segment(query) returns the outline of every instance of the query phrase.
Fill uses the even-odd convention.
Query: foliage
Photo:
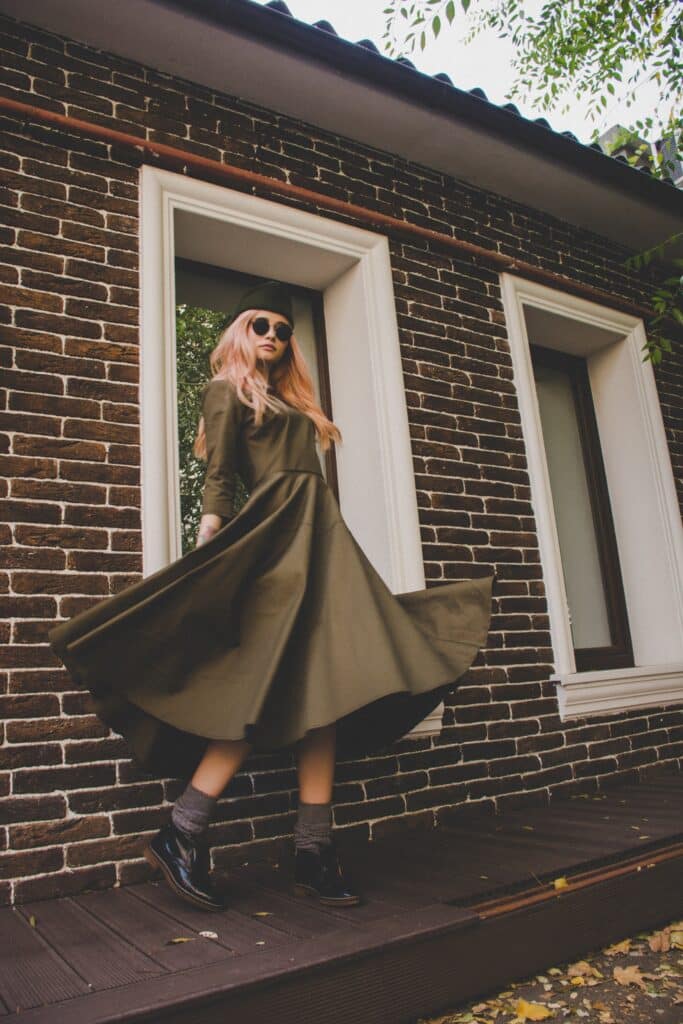
[[[627,107],[632,106],[637,89],[650,82],[658,93],[655,115],[637,119],[611,147],[612,152],[625,142],[635,143],[627,160],[636,165],[645,158],[654,176],[669,177],[676,161],[683,159],[683,3],[660,0],[547,0],[540,7],[529,0],[390,0],[385,8],[384,48],[394,57],[427,47],[428,38],[437,39],[446,25],[453,26],[459,9],[469,27],[464,41],[468,42],[486,29],[495,31],[500,38],[510,38],[515,50],[513,65],[516,76],[507,99],[531,99],[532,106],[545,112],[558,108],[567,111],[575,97],[584,101],[588,118],[595,122],[609,106],[610,99],[623,89]],[[671,342],[663,332],[674,323],[683,325],[683,278],[680,274],[680,260],[670,258],[679,235],[630,259],[626,265],[633,269],[661,267],[666,279],[656,284],[651,302],[656,313],[648,326],[649,336],[645,357],[660,362],[663,349],[671,351]],[[669,145],[655,145],[665,139]]]
[[[180,506],[182,554],[195,547],[201,512],[201,505],[206,463],[193,454],[193,446],[201,413],[200,400],[202,387],[211,377],[209,357],[216,344],[220,326],[226,314],[202,308],[178,305],[176,309],[176,327],[177,349],[176,359],[179,474],[180,480]],[[244,499],[244,485],[238,477],[236,492],[236,506]]]
[[[654,292],[652,302],[656,314],[650,319],[647,341],[645,347],[647,351],[645,358],[650,358],[654,364],[660,363],[662,356],[662,348],[671,353],[672,349],[671,341],[663,332],[669,322],[673,320],[679,327],[683,327],[683,311],[681,307],[681,297],[683,290],[683,258],[670,256],[669,251],[683,241],[683,231],[647,250],[632,256],[626,262],[627,268],[641,270],[657,262],[667,274],[667,268],[673,269],[674,273],[660,281]]]
[[[636,121],[632,128],[655,138],[678,137],[683,124],[680,105],[683,94],[683,4],[656,0],[547,0],[535,15],[529,9],[538,5],[527,0],[458,0],[468,22],[467,43],[484,30],[493,30],[501,38],[509,38],[514,46],[513,66],[517,75],[508,98],[531,100],[533,106],[545,112],[555,109],[564,100],[563,112],[569,110],[574,96],[583,98],[589,119],[597,121],[618,89],[625,89],[624,101],[631,106],[638,88],[646,82],[652,82],[658,91],[657,116]],[[457,10],[456,0],[414,0],[410,3],[391,0],[385,10],[384,48],[392,55],[414,51],[416,44],[424,51],[429,36],[438,37],[444,25],[455,23]],[[663,155],[655,159],[661,169]]]

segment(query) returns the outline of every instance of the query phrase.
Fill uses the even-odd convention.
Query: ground
[[[683,921],[677,921],[653,932],[644,932],[608,947],[593,951],[581,960],[560,964],[510,986],[502,991],[478,999],[437,1017],[417,1019],[414,1024],[522,1024],[528,1021],[570,1021],[585,1024],[683,1024]]]

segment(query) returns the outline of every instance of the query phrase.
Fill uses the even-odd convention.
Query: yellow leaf
[[[37,923],[37,919],[34,915],[30,915],[29,920],[30,926],[34,928],[35,928]]]
[[[194,937],[176,937],[169,940],[166,944],[175,944],[187,942],[194,941]]]
[[[272,912],[262,911],[256,911],[258,912],[253,912],[253,916],[272,916]]]
[[[683,949],[683,929],[678,929],[670,931],[670,943],[673,948],[678,949]]]
[[[554,882],[554,886],[555,890],[564,888],[568,886],[568,882],[565,876],[555,878]]]
[[[521,827],[525,830],[532,831],[534,830],[534,827],[533,826],[524,825]]]
[[[582,960],[570,965],[567,970],[567,976],[571,978],[578,976],[589,976],[596,973],[594,968],[586,961]]]
[[[537,1003],[530,1003],[523,999],[519,999],[516,1004],[515,1009],[515,1013],[523,1020],[530,1020],[535,1021],[548,1019],[553,1016],[552,1012],[546,1007]]]
[[[580,976],[575,976],[571,978],[571,984],[575,986],[581,986],[585,985],[585,979]]]

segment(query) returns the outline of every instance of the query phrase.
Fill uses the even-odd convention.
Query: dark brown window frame
[[[576,672],[634,667],[633,650],[613,519],[586,359],[554,349],[529,344],[533,368],[543,366],[564,371],[570,380],[586,476],[609,626],[612,643],[601,647],[574,648]]]

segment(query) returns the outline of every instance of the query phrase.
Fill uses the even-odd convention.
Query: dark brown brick
[[[142,547],[140,514],[139,155],[117,144],[9,118],[0,158],[0,300],[0,496],[5,499],[0,524],[1,700],[7,713],[0,729],[9,770],[0,775],[0,812],[13,815],[9,839],[13,864],[39,874],[0,886],[0,901],[41,899],[114,884],[117,865],[121,882],[147,880],[152,871],[140,855],[140,838],[166,821],[185,780],[150,781],[131,760],[126,742],[97,720],[89,693],[78,689],[45,643],[48,628],[141,579]],[[656,708],[576,721],[559,719],[546,598],[518,399],[497,271],[476,258],[398,236],[389,239],[427,586],[465,577],[494,564],[498,575],[491,631],[468,674],[449,691],[441,734],[396,742],[391,753],[335,766],[335,826],[360,840],[480,817],[508,808],[544,805],[550,798],[585,795],[680,764],[683,753],[683,709]],[[628,252],[586,230],[388,154],[30,26],[0,17],[6,35],[3,81],[15,97],[90,120],[246,167],[338,197],[519,257],[636,301],[649,302],[649,285],[622,266]],[[282,756],[261,755],[233,779],[211,829],[216,865],[290,847],[297,772]],[[683,380],[678,349],[655,371],[679,498],[683,499],[683,450],[677,400]],[[51,858],[69,849],[69,865]]]

